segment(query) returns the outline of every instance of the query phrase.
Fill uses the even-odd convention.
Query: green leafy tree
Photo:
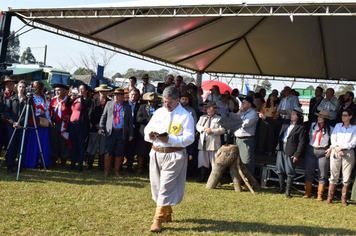
[[[322,83],[321,83],[317,86],[323,88],[324,94],[325,92],[328,87],[326,84]]]
[[[19,63],[20,61],[20,43],[19,36],[14,34],[16,33],[13,30],[10,35],[8,43],[7,48],[6,62],[11,63]]]
[[[335,96],[338,98],[340,95],[344,95],[347,92],[353,92],[354,90],[354,86],[350,84],[351,85],[346,85],[340,86],[337,92],[335,92]]]
[[[22,54],[20,63],[21,62],[23,64],[34,64],[36,63],[36,59],[32,53],[32,52],[30,47],[27,47],[25,51]]]
[[[264,79],[266,80],[262,81],[261,85],[263,88],[267,90],[271,90],[271,83],[267,80],[269,79]]]
[[[80,67],[74,71],[74,75],[83,75],[96,74],[92,69],[82,68],[84,67]]]
[[[150,81],[164,81],[166,77],[169,73],[169,70],[163,69],[156,71],[137,70],[132,68],[129,68],[123,77],[128,78],[132,76],[134,76],[139,80],[141,79],[144,74],[148,74],[150,79]]]
[[[112,77],[112,79],[118,78],[122,78],[124,76],[119,72],[115,73]]]

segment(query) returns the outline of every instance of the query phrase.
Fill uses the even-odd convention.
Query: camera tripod
[[[37,139],[38,144],[42,160],[43,168],[44,166],[45,173],[47,173],[46,167],[40,142],[37,125],[36,123],[34,110],[33,107],[33,94],[31,93],[27,93],[27,100],[26,105],[23,109],[18,120],[18,123],[22,120],[24,115],[25,115],[22,138],[18,160],[17,176],[16,178],[17,182],[19,180],[19,176],[21,165],[22,159],[24,155],[25,137],[28,129],[34,129],[30,127],[29,126],[28,122],[29,120],[29,113],[31,109],[32,114],[32,118],[34,122],[34,127],[36,133]],[[11,137],[2,161],[0,164],[0,168],[7,154],[9,148],[12,142],[16,132],[18,129],[16,126]]]

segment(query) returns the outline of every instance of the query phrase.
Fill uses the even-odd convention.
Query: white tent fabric
[[[353,63],[356,52],[356,20],[355,16],[356,4],[351,1],[336,2],[332,1],[271,1],[267,4],[262,1],[203,1],[169,1],[166,5],[161,2],[145,1],[105,4],[60,8],[8,9],[17,17],[35,27],[120,52],[124,51],[133,56],[137,55],[159,62],[165,63],[196,72],[240,74],[327,79],[356,80],[356,72]]]

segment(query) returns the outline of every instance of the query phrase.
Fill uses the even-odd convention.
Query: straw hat
[[[0,85],[3,85],[7,82],[12,82],[16,83],[19,81],[12,76],[6,76],[4,80],[4,81],[1,82]]]
[[[148,92],[144,94],[142,98],[146,101],[155,102],[161,102],[162,96],[161,96],[154,92]]]
[[[116,88],[112,93],[113,94],[123,94],[121,95],[127,94],[126,90],[125,92],[124,89],[120,88]]]
[[[110,91],[113,89],[106,84],[101,84],[100,86],[95,88],[96,91],[100,91],[104,92],[106,91]]]
[[[315,112],[314,114],[320,117],[322,117],[330,120],[331,119],[330,114],[328,111],[323,109],[323,111],[322,109],[319,113]]]

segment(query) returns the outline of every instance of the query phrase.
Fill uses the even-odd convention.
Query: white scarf
[[[57,104],[54,110],[56,113],[58,109],[58,113],[57,114],[59,118],[63,118],[62,117],[61,111],[62,103],[66,101],[67,97],[66,95],[65,98],[61,101],[59,101],[58,95],[56,98],[57,98]]]

